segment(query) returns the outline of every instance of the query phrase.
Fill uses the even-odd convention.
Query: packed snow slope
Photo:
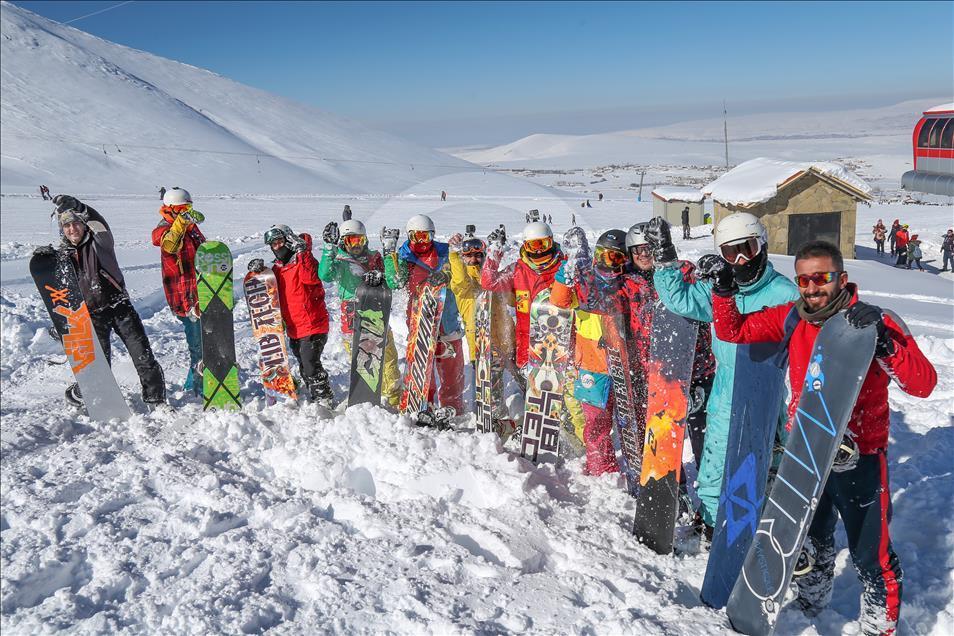
[[[134,368],[122,345],[115,346],[114,370],[137,416],[124,424],[92,422],[63,405],[62,391],[71,379],[59,346],[46,335],[49,320],[26,270],[32,246],[56,238],[48,222],[49,205],[32,196],[3,197],[0,289],[0,414],[0,627],[6,635],[66,630],[82,634],[109,632],[183,634],[287,633],[528,634],[726,634],[725,613],[705,608],[698,599],[707,555],[658,556],[638,545],[630,535],[634,505],[619,479],[585,477],[580,458],[555,466],[532,466],[490,435],[474,434],[471,419],[444,433],[421,429],[379,408],[357,407],[333,415],[313,407],[264,406],[245,303],[236,292],[235,330],[245,406],[240,413],[206,413],[181,390],[188,355],[179,323],[167,308],[160,286],[159,253],[147,238],[158,217],[155,197],[90,196],[87,200],[112,222],[129,288],[165,372],[174,413],[150,414],[143,410]],[[954,514],[952,510],[954,438],[954,344],[952,279],[937,275],[939,237],[951,219],[933,206],[877,205],[860,209],[858,237],[866,237],[876,218],[903,217],[924,239],[928,274],[897,270],[864,243],[846,267],[868,301],[892,308],[904,317],[938,370],[940,383],[930,399],[914,399],[892,386],[890,467],[894,501],[893,539],[905,570],[901,633],[946,635],[954,632]],[[368,228],[401,226],[413,213],[431,213],[443,238],[473,222],[482,235],[502,222],[517,235],[528,207],[552,214],[558,233],[568,229],[571,213],[591,234],[650,218],[651,204],[610,198],[585,210],[557,199],[510,198],[486,193],[480,198],[345,198]],[[317,234],[328,220],[339,218],[342,198],[196,197],[207,237],[226,241],[235,254],[235,271],[243,273],[250,258],[270,258],[261,233],[274,221]],[[860,588],[840,533],[835,596],[831,607],[813,621],[788,608],[779,621],[778,634],[856,634]],[[348,364],[338,329],[338,291],[325,288],[334,326],[324,356],[338,399],[344,399]],[[709,228],[693,228],[695,239],[676,242],[682,256],[694,259],[711,250]],[[392,317],[400,351],[405,344],[404,293],[397,293]],[[783,273],[791,274],[791,258],[772,258]]]
[[[822,112],[798,112],[758,114],[727,118],[730,165],[761,156],[795,160],[826,160],[849,156],[875,158],[880,167],[897,172],[897,177],[911,165],[911,133],[923,111],[950,98],[940,97],[922,100],[910,100],[888,107]],[[585,135],[536,134],[496,147],[458,152],[459,157],[479,164],[513,168],[574,168],[621,164],[725,165],[723,121],[721,117],[619,132]]]
[[[204,192],[251,193],[393,193],[430,179],[461,171],[483,171],[459,159],[368,128],[359,123],[243,85],[209,71],[108,42],[5,2],[0,5],[3,38],[0,42],[0,112],[2,116],[0,182],[3,192],[34,192],[42,182],[54,191],[139,193],[187,183]],[[518,190],[522,182],[492,175],[506,193]]]

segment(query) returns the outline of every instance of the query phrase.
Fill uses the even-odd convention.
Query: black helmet
[[[617,250],[626,254],[626,238],[627,234],[624,230],[612,229],[602,234],[597,241],[596,246],[611,249]]]

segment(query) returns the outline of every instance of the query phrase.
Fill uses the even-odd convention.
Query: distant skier
[[[896,256],[896,251],[897,232],[901,230],[901,225],[899,219],[895,219],[888,233],[888,240],[890,248],[890,256]]]
[[[52,200],[49,189],[46,185],[39,185],[39,189],[41,196],[44,201]]]
[[[736,343],[779,342],[786,338],[785,322],[793,307],[800,319],[788,337],[789,377],[793,394],[788,411],[789,423],[794,416],[815,340],[824,322],[844,310],[852,327],[877,326],[876,352],[854,407],[840,451],[819,500],[807,538],[815,559],[812,570],[797,580],[798,593],[797,604],[808,616],[815,616],[831,601],[836,554],[834,533],[839,515],[843,522],[852,562],[862,584],[860,621],[862,634],[894,634],[898,623],[902,592],[902,570],[888,533],[892,504],[886,452],[889,441],[888,386],[893,378],[901,390],[915,397],[929,397],[937,382],[936,370],[920,350],[903,321],[894,313],[858,300],[858,285],[849,282],[842,256],[836,246],[820,240],[804,244],[795,255],[795,271],[800,293],[799,300],[741,315],[735,298],[739,287],[732,267],[723,261],[710,269],[714,279],[712,300],[715,330],[719,340]]]
[[[598,201],[602,202],[604,198],[604,197],[603,193],[599,193],[598,196]]]
[[[949,229],[946,234],[942,237],[942,248],[943,268],[939,271],[954,271],[954,229]]]
[[[53,200],[62,237],[58,251],[68,256],[76,270],[80,289],[88,307],[95,331],[107,360],[111,360],[110,333],[115,332],[123,342],[140,378],[143,402],[151,406],[165,403],[165,388],[163,372],[154,355],[140,317],[132,304],[116,257],[113,234],[108,224],[99,212],[69,195],[57,195]],[[74,383],[66,391],[66,400],[77,405],[83,405],[78,385]],[[53,248],[39,248],[44,251]]]
[[[441,201],[444,202],[445,202],[447,198],[447,192],[442,190],[441,193]]]
[[[450,283],[449,244],[434,240],[435,228],[432,220],[423,214],[411,218],[406,225],[407,240],[398,248],[394,245],[385,245],[384,263],[386,283],[393,289],[407,289],[409,297],[406,318],[409,324],[419,293],[419,288],[425,281]],[[434,405],[435,392],[440,407],[451,407],[458,415],[463,413],[463,393],[464,389],[462,331],[456,298],[452,290],[447,288],[435,356],[435,371],[439,378],[439,389],[434,389],[436,383],[432,382],[427,401]],[[428,413],[422,417],[422,422],[428,421]]]
[[[681,215],[681,220],[683,236],[683,239],[691,239],[690,216],[690,209],[688,205],[683,208]]]
[[[264,243],[269,246],[275,258],[272,268],[277,280],[281,311],[292,351],[298,360],[302,379],[309,391],[311,400],[331,409],[334,396],[330,384],[329,375],[322,365],[321,357],[328,338],[329,321],[323,285],[318,275],[318,263],[312,252],[312,238],[308,233],[295,234],[288,225],[273,225],[264,235]],[[249,270],[257,272],[264,270],[265,265],[262,259],[255,259],[249,263]]]
[[[921,263],[923,256],[921,248],[921,240],[918,238],[919,234],[913,234],[907,244],[907,248],[908,270],[912,269],[915,264],[919,270],[923,272],[925,270]]]
[[[902,224],[895,235],[895,249],[897,256],[896,267],[907,267],[907,257],[908,259],[907,245],[910,237],[908,231],[908,224]]]
[[[164,201],[165,199],[165,195],[167,191],[165,187],[164,186],[159,188],[159,196],[160,200]]]
[[[183,326],[190,357],[189,368],[183,388],[197,396],[202,393],[202,382],[198,370],[198,364],[202,357],[201,328],[199,313],[195,256],[198,246],[206,240],[198,225],[205,217],[194,209],[190,193],[177,187],[167,191],[159,212],[162,218],[157,227],[152,230],[152,244],[161,248],[161,262],[162,282],[168,306]]]
[[[876,254],[884,254],[884,245],[887,232],[886,228],[881,219],[878,219],[877,224],[873,228],[872,233],[874,241],[876,245]]]
[[[369,249],[365,226],[358,220],[347,220],[339,226],[334,222],[328,223],[323,232],[324,246],[318,270],[318,274],[322,281],[335,285],[341,302],[340,327],[343,338],[343,344],[350,357],[352,340],[357,288],[363,281],[375,287],[383,282],[383,261],[380,252]],[[401,393],[401,381],[393,335],[388,329],[381,380],[382,396],[392,407],[399,407]]]
[[[714,238],[721,255],[730,263],[741,289],[737,297],[741,311],[748,313],[794,300],[799,296],[795,285],[776,271],[768,259],[767,232],[759,219],[752,214],[742,212],[731,214],[722,220],[716,228]],[[707,536],[711,537],[720,498],[732,406],[732,398],[735,370],[736,345],[715,338],[711,346],[718,366],[707,406],[706,431],[696,490],[702,502],[699,511]],[[713,260],[722,260],[713,255],[703,256],[699,261],[697,271],[698,280],[687,280],[683,273],[671,237],[669,223],[657,216],[646,227],[645,236],[653,251],[656,268],[653,275],[654,286],[661,300],[670,311],[688,318],[712,323],[711,281]],[[780,404],[780,425],[783,420],[784,404]]]
[[[342,213],[342,220],[345,222],[352,220],[352,211],[349,204],[345,204]]]

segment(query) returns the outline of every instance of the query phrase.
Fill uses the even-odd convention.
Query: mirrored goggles
[[[524,248],[528,253],[535,254],[540,254],[549,251],[553,246],[553,241],[552,237],[544,237],[542,238],[531,239],[524,241]]]
[[[431,241],[431,232],[424,230],[413,230],[408,233],[409,240],[413,243],[425,243]]]
[[[485,253],[486,249],[484,242],[479,239],[471,239],[464,241],[461,245],[461,254],[464,256],[471,256],[482,255]]]
[[[271,245],[275,241],[279,239],[285,240],[284,232],[278,228],[270,228],[264,235],[264,244]]]
[[[721,253],[724,259],[731,264],[738,264],[740,259],[744,257],[746,261],[750,261],[761,252],[761,244],[758,238],[751,237],[741,242],[720,246]]]
[[[630,247],[631,254],[639,256],[647,256],[652,255],[652,247],[648,244],[641,244]]]
[[[346,248],[364,247],[368,243],[366,235],[356,234],[342,236],[341,241],[342,245]]]
[[[818,286],[820,286],[832,283],[842,272],[838,271],[834,271],[832,272],[819,272],[811,274],[806,274],[796,275],[794,279],[799,288],[807,288],[811,282]]]
[[[594,259],[596,263],[612,269],[622,267],[626,263],[628,259],[625,253],[616,249],[603,247],[597,247],[594,252]]]

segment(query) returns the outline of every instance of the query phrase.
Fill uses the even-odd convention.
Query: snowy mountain
[[[41,182],[57,191],[138,193],[154,191],[159,185],[186,185],[202,193],[395,193],[422,182],[455,172],[473,172],[473,166],[447,155],[368,128],[359,123],[243,85],[209,71],[121,46],[54,22],[3,1],[2,20],[0,103],[2,115],[2,185],[4,192],[34,191]]]
[[[768,156],[796,160],[824,160],[848,157],[881,158],[877,163],[901,166],[911,162],[911,133],[922,111],[948,99],[941,97],[907,101],[889,107],[823,112],[768,113],[727,118],[731,165],[760,156]],[[535,134],[498,147],[457,152],[457,156],[479,164],[512,167],[555,168],[575,168],[613,163],[635,163],[721,165],[726,161],[722,118],[713,118],[650,128],[591,135],[569,135]]]

